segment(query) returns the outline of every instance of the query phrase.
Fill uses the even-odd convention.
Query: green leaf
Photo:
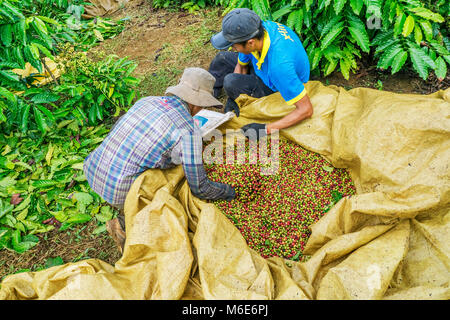
[[[21,132],[24,133],[28,130],[28,127],[29,113],[31,105],[27,104],[23,113],[22,114],[20,128],[21,128]]]
[[[16,74],[10,71],[0,70],[0,75],[7,79],[7,80],[15,82],[19,82],[20,80],[19,76]]]
[[[5,7],[11,12],[15,15],[21,19],[25,19],[24,15],[14,6],[13,5],[8,3],[7,1],[3,1],[2,4]]]
[[[83,213],[87,212],[86,211],[86,207],[94,201],[94,198],[89,193],[83,192],[76,192],[73,197],[77,202],[77,208]]]
[[[349,27],[349,31],[353,38],[357,43],[360,48],[365,52],[369,52],[370,50],[370,42],[369,37],[366,30],[364,29]]]
[[[278,10],[272,13],[272,17],[273,21],[278,21],[285,15],[291,12],[291,6],[292,5],[288,4],[282,7]]]
[[[12,25],[10,24],[6,24],[2,26],[1,27],[1,33],[0,31],[1,39],[2,41],[5,46],[8,47],[11,45],[12,39]]]
[[[409,36],[413,30],[415,25],[414,19],[411,15],[406,18],[403,28],[402,35],[405,37]]]
[[[332,167],[327,165],[323,165],[322,168],[324,170],[328,172],[331,172],[335,169]]]
[[[95,36],[97,39],[98,40],[102,42],[103,40],[104,42],[104,39],[101,32],[97,29],[93,29],[93,32]]]
[[[6,98],[9,101],[13,103],[15,103],[17,99],[16,98],[15,94],[14,94],[5,88],[4,87],[0,87],[0,97],[2,96]]]
[[[39,61],[40,64],[40,58],[39,49],[35,43],[31,43],[28,47],[33,57],[34,58]]]
[[[359,16],[359,15],[364,4],[364,1],[362,0],[350,0],[350,5],[354,13]]]
[[[391,69],[392,67],[391,74],[394,74],[400,70],[406,61],[408,57],[408,52],[403,50],[401,50],[394,58],[391,64]]]
[[[329,46],[336,38],[342,31],[344,28],[344,22],[339,22],[341,23],[338,23],[333,27],[329,33],[324,36],[321,42],[321,50],[323,50]]]
[[[92,219],[91,215],[82,213],[78,213],[69,217],[65,222],[67,223],[74,224],[78,224],[87,222],[91,220]]]
[[[103,206],[102,208],[101,206],[100,213],[95,214],[96,219],[101,222],[104,223],[112,219],[113,217],[113,210],[108,206]]]
[[[38,189],[43,188],[45,188],[53,186],[58,184],[58,182],[53,180],[36,180],[32,182],[32,186]]]
[[[380,58],[377,64],[377,67],[383,69],[388,69],[392,62],[395,56],[402,50],[401,46],[398,44],[393,46],[389,47]]]
[[[340,201],[343,197],[343,195],[338,191],[332,191],[331,194],[334,202],[336,203]]]
[[[408,43],[409,47],[414,49],[424,62],[428,68],[435,69],[436,67],[436,65],[434,61],[427,53],[414,43],[413,42],[409,42],[411,43]]]
[[[339,15],[340,11],[341,12],[345,5],[347,1],[348,0],[334,0],[334,5],[333,5],[335,13],[337,14],[335,15]]]
[[[127,101],[126,99],[127,105],[127,106],[131,106],[132,103],[134,98],[135,98],[136,93],[137,92],[133,90],[133,91],[130,92],[127,96]],[[102,121],[103,117],[103,116],[101,116],[100,118]]]
[[[54,123],[56,120],[54,116],[50,110],[48,110],[45,106],[39,105],[35,105],[35,108],[37,108],[49,119],[51,123]]]
[[[394,26],[394,37],[395,37],[400,34],[403,29],[404,24],[406,20],[406,15],[403,13],[397,17]]]
[[[435,61],[436,65],[435,72],[437,78],[441,81],[446,77],[447,72],[447,68],[446,63],[442,57],[438,57]]]
[[[45,268],[50,268],[54,266],[56,266],[63,265],[64,263],[63,259],[59,256],[58,256],[54,258],[53,257],[49,257],[46,261],[45,266]]]
[[[19,230],[14,230],[12,236],[11,243],[14,250],[19,253],[22,253],[26,251],[35,246],[39,242],[39,238],[33,235],[27,235],[22,238],[21,238]]]
[[[342,17],[340,16],[336,16],[328,21],[320,32],[320,37],[323,37],[331,31],[334,26],[342,20]]]
[[[299,9],[290,13],[287,19],[287,26],[293,30],[295,30],[300,35],[303,30],[302,31],[303,19],[303,9]]]
[[[297,261],[299,260],[301,254],[301,250],[299,250],[293,258],[292,256],[292,260]]]
[[[314,1],[315,0],[305,0],[305,7],[306,11],[310,11],[310,7],[313,5]]]
[[[268,0],[252,0],[251,2],[252,8],[259,16],[262,20],[272,20],[271,12],[269,2]]]
[[[47,35],[48,33],[47,27],[46,26],[44,22],[38,17],[34,17],[32,24],[34,28],[35,28],[38,33],[41,33]]]
[[[445,19],[438,13],[433,12],[423,7],[417,7],[415,8],[408,8],[409,11],[415,13],[415,15],[419,16],[428,20],[430,20],[434,22],[441,23],[445,21]]]
[[[61,25],[60,24],[59,22],[55,20],[45,16],[37,16],[37,18],[38,18],[45,22],[56,25],[57,26]]]
[[[5,201],[4,203],[2,199],[0,199],[0,218],[1,218],[12,211],[14,207],[15,206],[11,205],[9,202]]]
[[[311,64],[311,70],[314,70],[319,64],[320,60],[322,57],[322,52],[319,48],[315,48],[314,51],[314,53]]]
[[[14,30],[14,34],[16,38],[21,44],[22,46],[26,46],[27,42],[26,33],[26,20],[24,19],[22,19],[20,20],[14,24],[13,28]]]
[[[331,59],[326,66],[326,67],[324,71],[324,76],[326,76],[332,73],[335,69],[338,63],[338,60],[332,59]]]
[[[25,61],[22,52],[22,48],[20,47],[14,47],[13,50],[13,55],[15,59],[16,62],[18,63],[20,68],[23,69],[25,68]]]
[[[39,129],[42,133],[44,133],[48,130],[48,126],[44,117],[43,113],[37,108],[33,108],[35,119],[37,125]]]
[[[422,28],[422,29],[424,32],[426,40],[431,41],[433,37],[433,32],[431,24],[429,21],[419,21],[419,23]]]
[[[445,56],[450,54],[449,50],[448,50],[442,45],[435,40],[430,40],[429,43],[436,51],[439,55],[444,56]]]
[[[409,47],[409,54],[414,68],[422,79],[425,80],[428,78],[428,71],[427,66],[425,62],[422,57],[422,52],[420,49],[412,48],[414,47]]]
[[[36,42],[32,42],[44,55],[50,59],[52,59],[54,58],[52,54],[48,49],[49,48],[47,48],[41,44]]]
[[[367,13],[375,15],[376,17],[380,17],[383,15],[381,14],[382,8],[382,1],[380,0],[365,0],[365,1],[367,8]]]
[[[55,102],[59,100],[60,96],[56,94],[49,91],[44,91],[46,92],[39,93],[33,96],[31,100],[33,102],[36,104],[48,103]]]
[[[421,30],[419,26],[419,25],[416,24],[414,28],[414,36],[416,44],[420,45],[421,42],[423,38],[423,35]]]
[[[342,74],[347,81],[349,78],[349,74],[351,65],[349,61],[350,60],[344,59],[340,59],[340,69]]]
[[[10,170],[14,169],[14,163],[7,159],[6,157],[0,156],[0,168],[10,169]],[[4,185],[7,183],[12,183],[12,181],[16,181],[13,178],[8,176],[9,177],[5,177],[1,180],[0,181],[0,188],[4,188],[9,187]]]

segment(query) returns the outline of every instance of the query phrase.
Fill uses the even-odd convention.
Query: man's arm
[[[186,179],[193,195],[201,199],[212,200],[224,199],[229,201],[233,199],[235,195],[234,189],[229,185],[212,181],[207,177],[202,158],[202,138],[198,130],[191,134],[189,133],[183,135],[182,140],[181,160]]]
[[[248,74],[248,66],[246,65],[242,65],[238,62],[236,65],[234,72],[235,73],[244,74]]]
[[[307,118],[311,117],[313,113],[313,108],[310,99],[306,93],[305,96],[298,101],[294,103],[296,108],[290,113],[281,119],[272,123],[267,124],[266,129],[268,134],[270,134],[272,130],[278,130],[290,127],[298,123]]]

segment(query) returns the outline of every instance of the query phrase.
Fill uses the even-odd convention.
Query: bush
[[[444,17],[448,17],[450,13],[450,3],[445,0],[432,1],[416,0],[261,0],[238,0],[182,1],[160,0],[153,3],[157,5],[178,5],[189,9],[196,5],[200,7],[207,5],[219,5],[225,8],[224,14],[238,7],[246,7],[252,9],[264,20],[270,20],[286,24],[298,34],[308,54],[312,72],[326,76],[338,68],[345,78],[349,79],[350,72],[354,72],[359,68],[357,63],[365,55],[382,70],[390,69],[392,74],[411,66],[421,78],[426,80],[432,70],[440,81],[447,75],[447,66],[450,62],[449,20],[445,21]]]

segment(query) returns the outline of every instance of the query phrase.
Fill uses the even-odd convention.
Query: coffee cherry
[[[226,153],[224,148],[224,164],[205,165],[208,177],[213,181],[231,184],[236,189],[236,198],[229,202],[222,200],[214,201],[215,205],[227,216],[240,231],[250,247],[256,250],[265,258],[276,256],[288,259],[304,261],[308,258],[302,254],[311,233],[310,226],[321,218],[341,197],[349,196],[356,193],[355,187],[348,173],[345,169],[334,168],[318,154],[309,151],[290,141],[279,140],[279,169],[272,175],[263,175],[261,169],[271,166],[260,162],[258,157],[256,163],[249,163],[249,147],[247,142],[245,150],[247,162],[243,164],[236,163],[237,155],[233,154],[235,161],[230,165],[225,163]],[[271,141],[269,137],[267,151],[271,151]]]

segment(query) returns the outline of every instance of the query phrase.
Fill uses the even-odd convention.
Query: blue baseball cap
[[[246,41],[253,38],[258,34],[261,23],[261,18],[252,10],[245,8],[237,8],[228,13],[224,18],[222,22],[222,31],[211,38],[211,44],[217,49],[222,50],[228,48],[235,43]]]

